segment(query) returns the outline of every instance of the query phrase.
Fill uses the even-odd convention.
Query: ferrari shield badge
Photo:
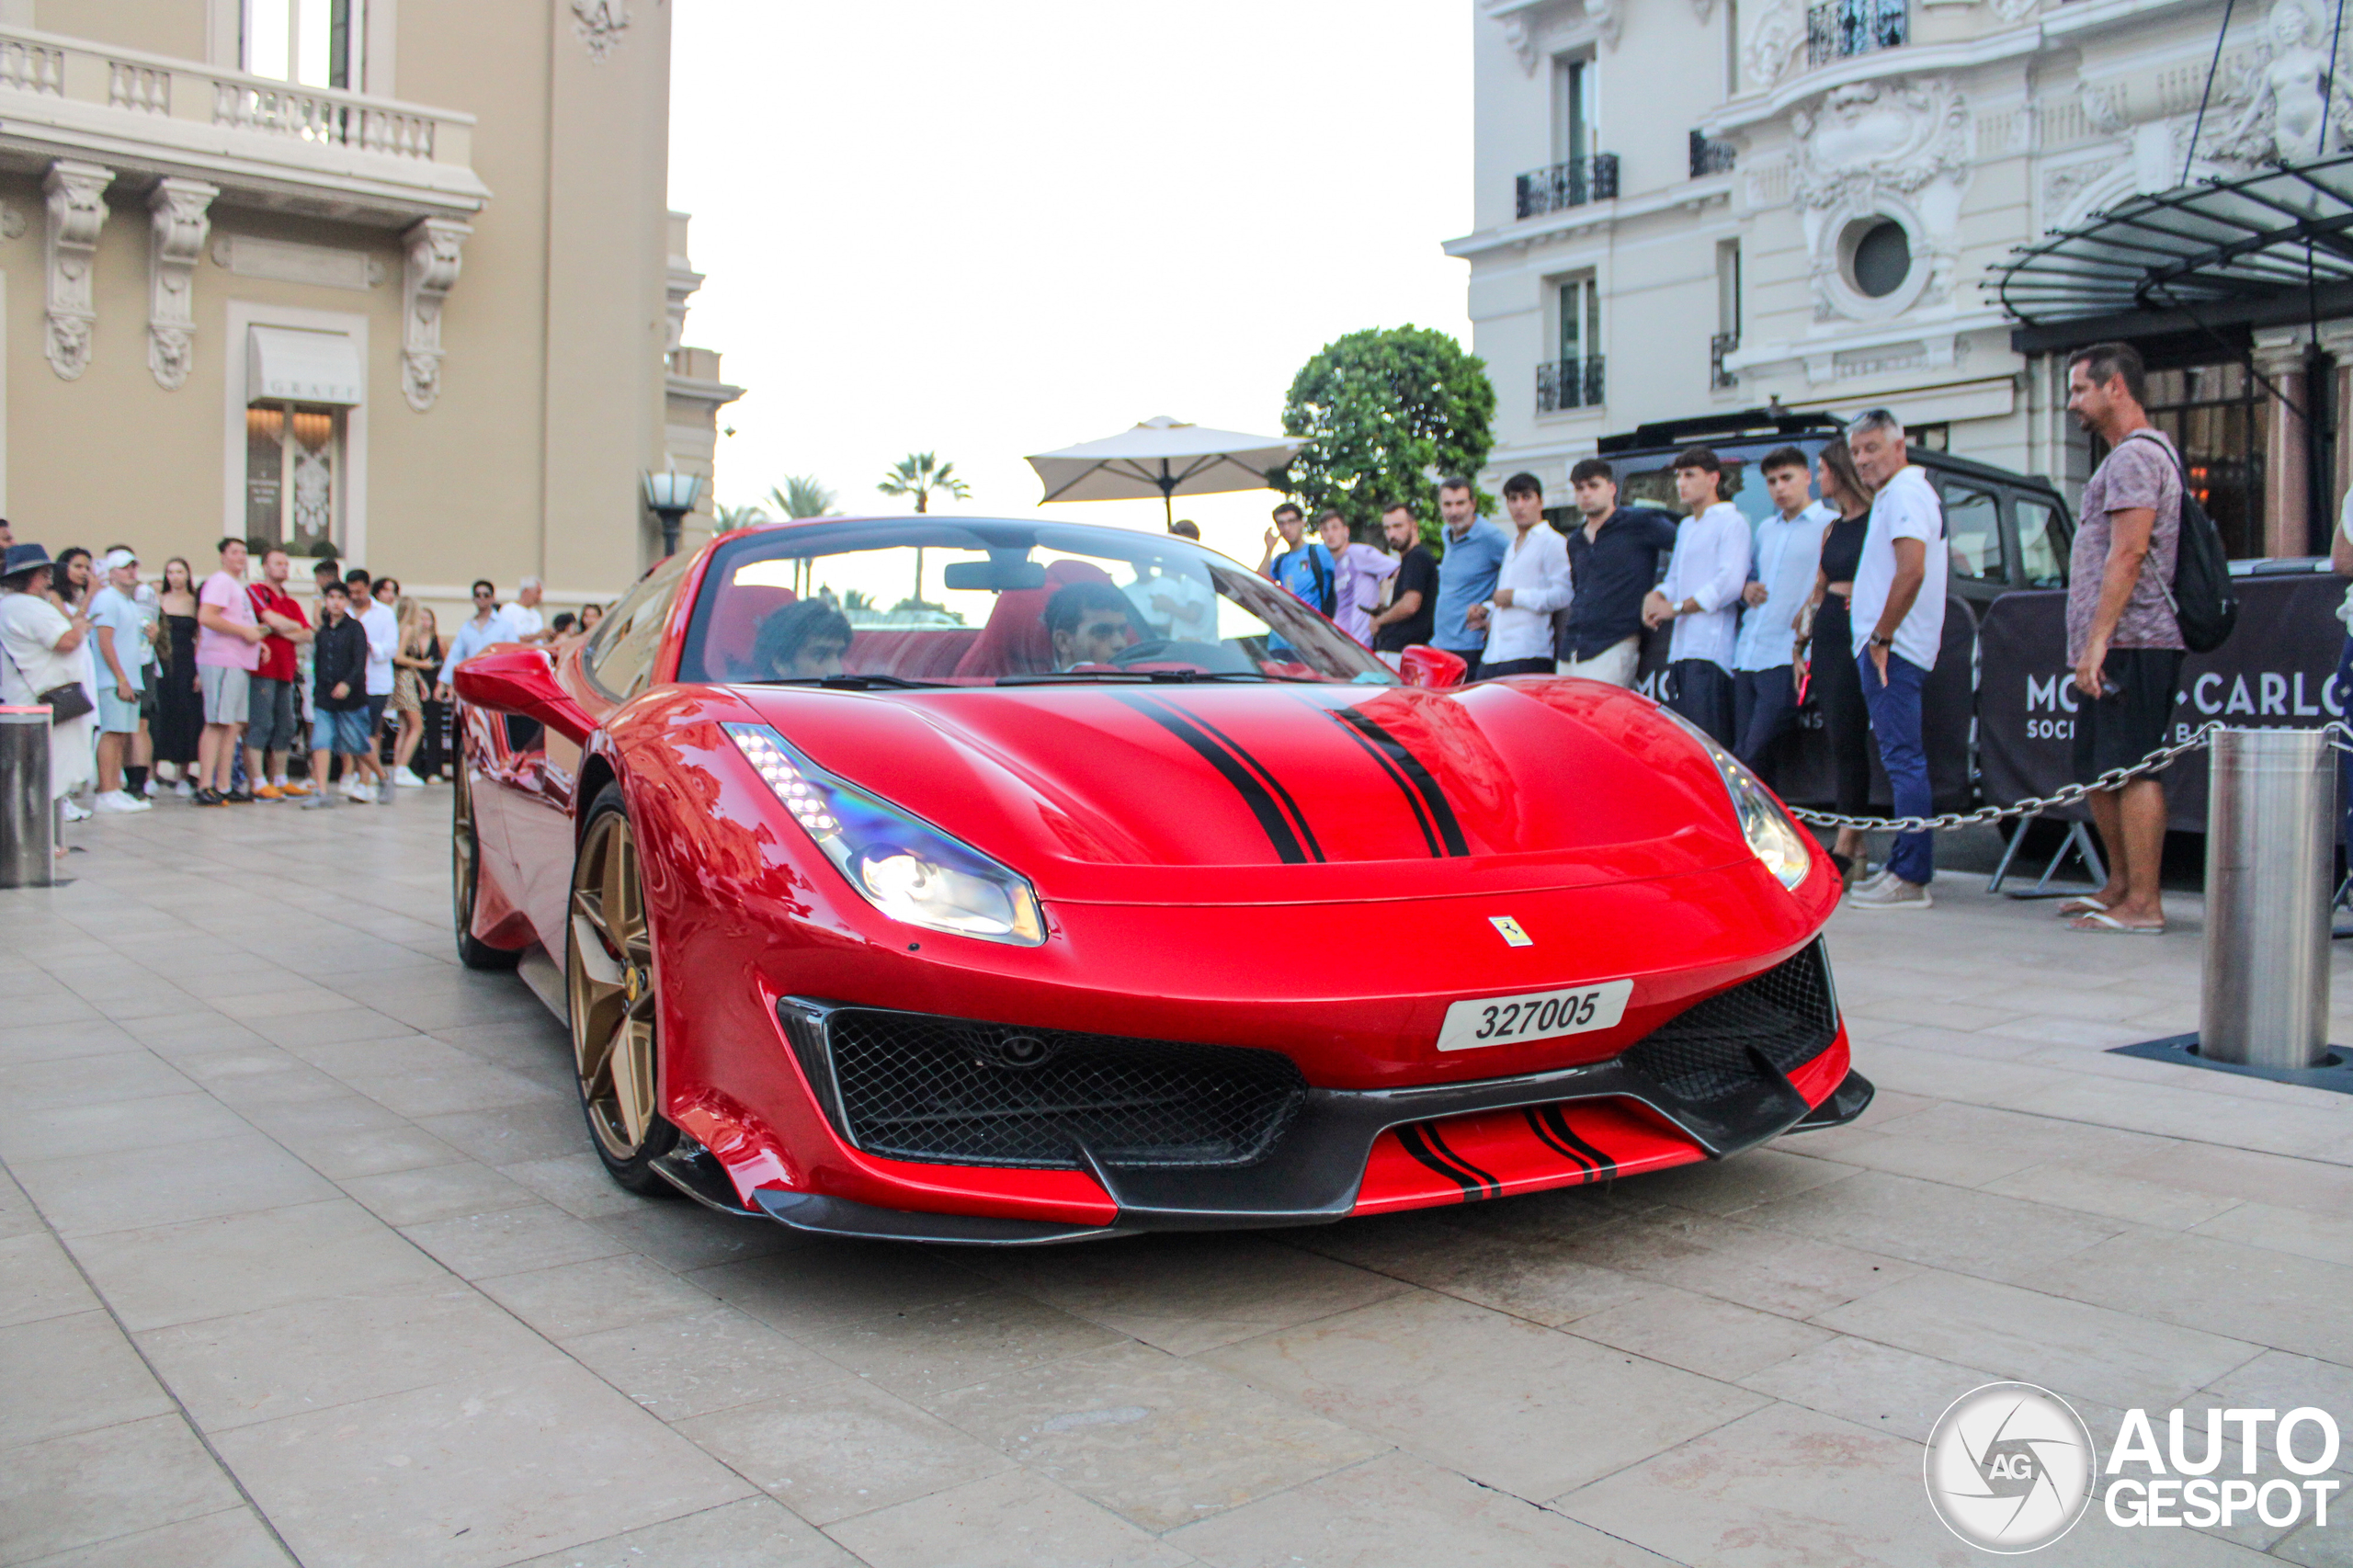
[[[1505,915],[1490,917],[1490,922],[1509,946],[1516,948],[1532,946],[1532,939],[1524,931],[1514,917]]]

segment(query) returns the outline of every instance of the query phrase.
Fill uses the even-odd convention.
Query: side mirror
[[[1461,685],[1469,670],[1468,662],[1454,653],[1428,645],[1414,645],[1404,649],[1400,656],[1400,673],[1403,683],[1408,686],[1438,689],[1450,688]]]
[[[593,726],[557,680],[550,653],[540,648],[517,648],[477,654],[453,672],[452,685],[460,699],[472,706],[535,720],[576,744],[585,743]]]

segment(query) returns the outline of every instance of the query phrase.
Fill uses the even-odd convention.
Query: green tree
[[[970,498],[970,486],[953,474],[952,463],[938,463],[935,453],[913,453],[894,466],[877,485],[878,492],[891,497],[913,497],[915,512],[926,515],[928,496],[935,491],[956,500]]]
[[[1432,474],[1475,474],[1491,451],[1495,394],[1483,363],[1447,333],[1408,326],[1356,332],[1324,347],[1297,373],[1286,399],[1284,432],[1308,443],[1279,475],[1278,486],[1300,501],[1311,517],[1327,507],[1342,512],[1358,540],[1375,539],[1381,507],[1393,497],[1412,505],[1427,542],[1439,539]],[[1482,512],[1491,508],[1494,497],[1473,491]]]
[[[766,500],[782,517],[796,519],[830,515],[836,499],[835,493],[824,486],[814,475],[788,476],[783,485],[771,488]]]
[[[769,514],[757,503],[732,506],[722,505],[714,506],[714,520],[716,531],[725,531],[748,527],[769,520]]]

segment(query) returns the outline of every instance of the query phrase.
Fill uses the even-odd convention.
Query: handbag
[[[71,722],[95,711],[95,702],[79,682],[65,682],[34,695],[34,703],[51,707],[52,726]],[[11,655],[6,653],[4,644],[0,644],[0,657],[6,657],[29,690],[29,680]]]

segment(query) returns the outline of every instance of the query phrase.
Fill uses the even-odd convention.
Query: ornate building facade
[[[224,533],[324,551],[396,576],[423,597],[462,605],[472,577],[541,576],[556,603],[612,597],[660,548],[640,475],[666,468],[710,473],[716,410],[733,396],[712,353],[682,345],[687,300],[700,281],[687,256],[687,223],[665,202],[670,6],[615,0],[0,0],[0,499],[21,540],[140,547],[151,575],[171,553],[207,568]]]
[[[1471,263],[1470,315],[1500,393],[1495,476],[1528,467],[1546,481],[1548,505],[1566,505],[1565,469],[1601,436],[1653,421],[1767,405],[1847,414],[1882,403],[1949,450],[2060,481],[2072,497],[2095,456],[2064,411],[2065,329],[2025,330],[1984,284],[2015,247],[2133,196],[2353,148],[2353,73],[2339,71],[2336,104],[2322,104],[2335,8],[2317,0],[2274,0],[2236,12],[2216,63],[2222,0],[1471,0],[1477,101],[1475,231],[1445,247]],[[2348,477],[2346,405],[2353,314],[2318,297],[2299,322],[2213,324],[2175,318],[2126,324],[2153,368],[2152,412],[2183,445],[2234,555],[2304,554],[2319,547]]]

